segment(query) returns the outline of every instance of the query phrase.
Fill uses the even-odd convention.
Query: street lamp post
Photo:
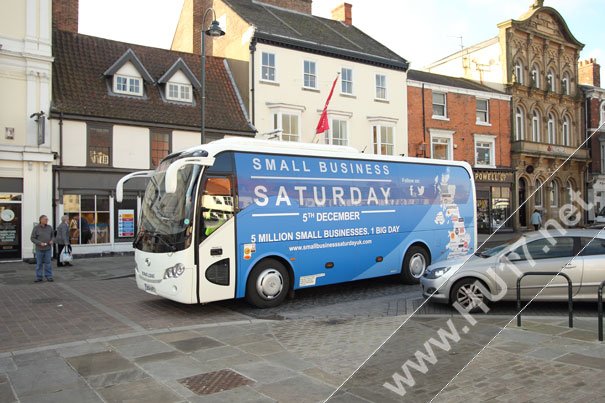
[[[201,142],[203,145],[206,141],[205,134],[205,114],[206,92],[206,50],[205,39],[206,35],[212,37],[219,37],[225,35],[225,31],[222,30],[216,18],[216,13],[212,8],[208,8],[205,12],[202,19],[202,27],[203,27],[209,13],[212,13],[213,17],[211,24],[206,30],[202,31],[201,38],[201,115]]]

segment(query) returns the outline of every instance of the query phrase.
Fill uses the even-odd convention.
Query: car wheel
[[[246,300],[252,305],[259,308],[268,308],[275,307],[281,304],[288,294],[290,287],[290,277],[288,271],[283,264],[276,260],[272,259],[265,259],[257,264],[251,272],[248,278],[246,290]]]
[[[425,248],[418,246],[411,246],[405,254],[401,275],[402,282],[409,284],[418,284],[420,279],[421,278],[430,262],[429,255]]]
[[[473,313],[480,311],[480,303],[487,304],[488,300],[487,298],[481,290],[480,284],[479,280],[471,278],[464,279],[455,284],[451,293],[451,304],[457,303],[468,312]]]

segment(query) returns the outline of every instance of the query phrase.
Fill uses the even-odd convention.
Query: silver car
[[[563,272],[572,280],[573,300],[596,300],[598,287],[605,278],[605,230],[585,229],[569,229],[565,230],[538,231],[525,234],[506,243],[465,258],[443,261],[429,266],[421,279],[423,295],[435,302],[450,303],[458,302],[461,306],[471,311],[478,310],[478,301],[486,303],[497,300],[515,300],[517,280],[523,272]],[[531,276],[523,277],[521,284],[521,298],[526,301],[531,299],[553,301],[568,301],[568,283],[562,276]]]

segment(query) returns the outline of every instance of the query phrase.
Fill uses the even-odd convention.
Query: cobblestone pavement
[[[117,402],[126,400],[151,402],[212,401],[321,401],[327,398],[390,336],[422,301],[417,287],[404,286],[389,278],[297,292],[295,298],[272,310],[255,310],[239,300],[202,306],[177,304],[138,291],[131,276],[131,256],[77,260],[74,267],[56,270],[54,283],[32,284],[33,265],[0,265],[0,402]],[[595,304],[582,305],[573,330],[567,327],[564,304],[540,304],[524,317],[523,328],[508,327],[439,394],[436,401],[524,401],[603,400],[605,392],[601,379],[605,373],[605,345],[596,341]],[[372,401],[395,400],[428,401],[441,390],[464,364],[506,324],[513,306],[505,304],[494,307],[499,316],[479,315],[476,330],[428,369],[425,379],[417,376],[417,384],[402,398],[380,386],[393,375],[379,363],[359,372],[369,395],[346,385],[332,400],[355,401],[355,393]],[[399,331],[388,357],[395,368],[402,366],[401,357],[413,358],[416,346],[420,346],[453,314],[447,307],[429,304]],[[217,385],[225,390],[209,394],[202,393]],[[234,387],[239,375],[245,385]]]

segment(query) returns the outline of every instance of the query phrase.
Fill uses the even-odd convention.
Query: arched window
[[[549,70],[547,74],[547,89],[552,92],[554,92],[556,91],[555,84],[555,77],[554,73],[552,69],[549,69]]]
[[[522,108],[517,106],[515,116],[515,139],[518,140],[523,140],[524,138],[524,112]]]
[[[566,204],[570,204],[572,203],[574,190],[573,183],[570,181],[572,180],[568,180],[566,185],[565,194],[565,202]]]
[[[520,84],[524,84],[523,75],[523,64],[519,61],[515,62],[514,71],[515,82]]]
[[[603,125],[605,122],[605,101],[603,101],[600,106],[600,124],[598,125]]]
[[[559,185],[554,179],[551,183],[550,190],[550,203],[551,207],[557,207],[559,204]]]
[[[561,87],[562,93],[565,95],[570,95],[570,81],[569,74],[565,72],[561,82]]]
[[[536,88],[540,88],[540,73],[539,68],[537,65],[533,65],[531,72],[531,86]]]
[[[536,142],[540,142],[541,141],[540,137],[540,115],[538,111],[534,109],[532,116],[532,141]]]
[[[551,144],[556,144],[556,129],[555,118],[553,114],[554,113],[549,113],[548,116],[547,129],[548,139],[548,143]]]
[[[539,179],[537,179],[535,183],[536,189],[536,191],[534,197],[534,203],[536,207],[542,207],[543,205],[543,182]]]
[[[564,146],[570,146],[571,144],[570,131],[570,120],[569,118],[566,114],[563,119],[562,131],[563,143]]]

